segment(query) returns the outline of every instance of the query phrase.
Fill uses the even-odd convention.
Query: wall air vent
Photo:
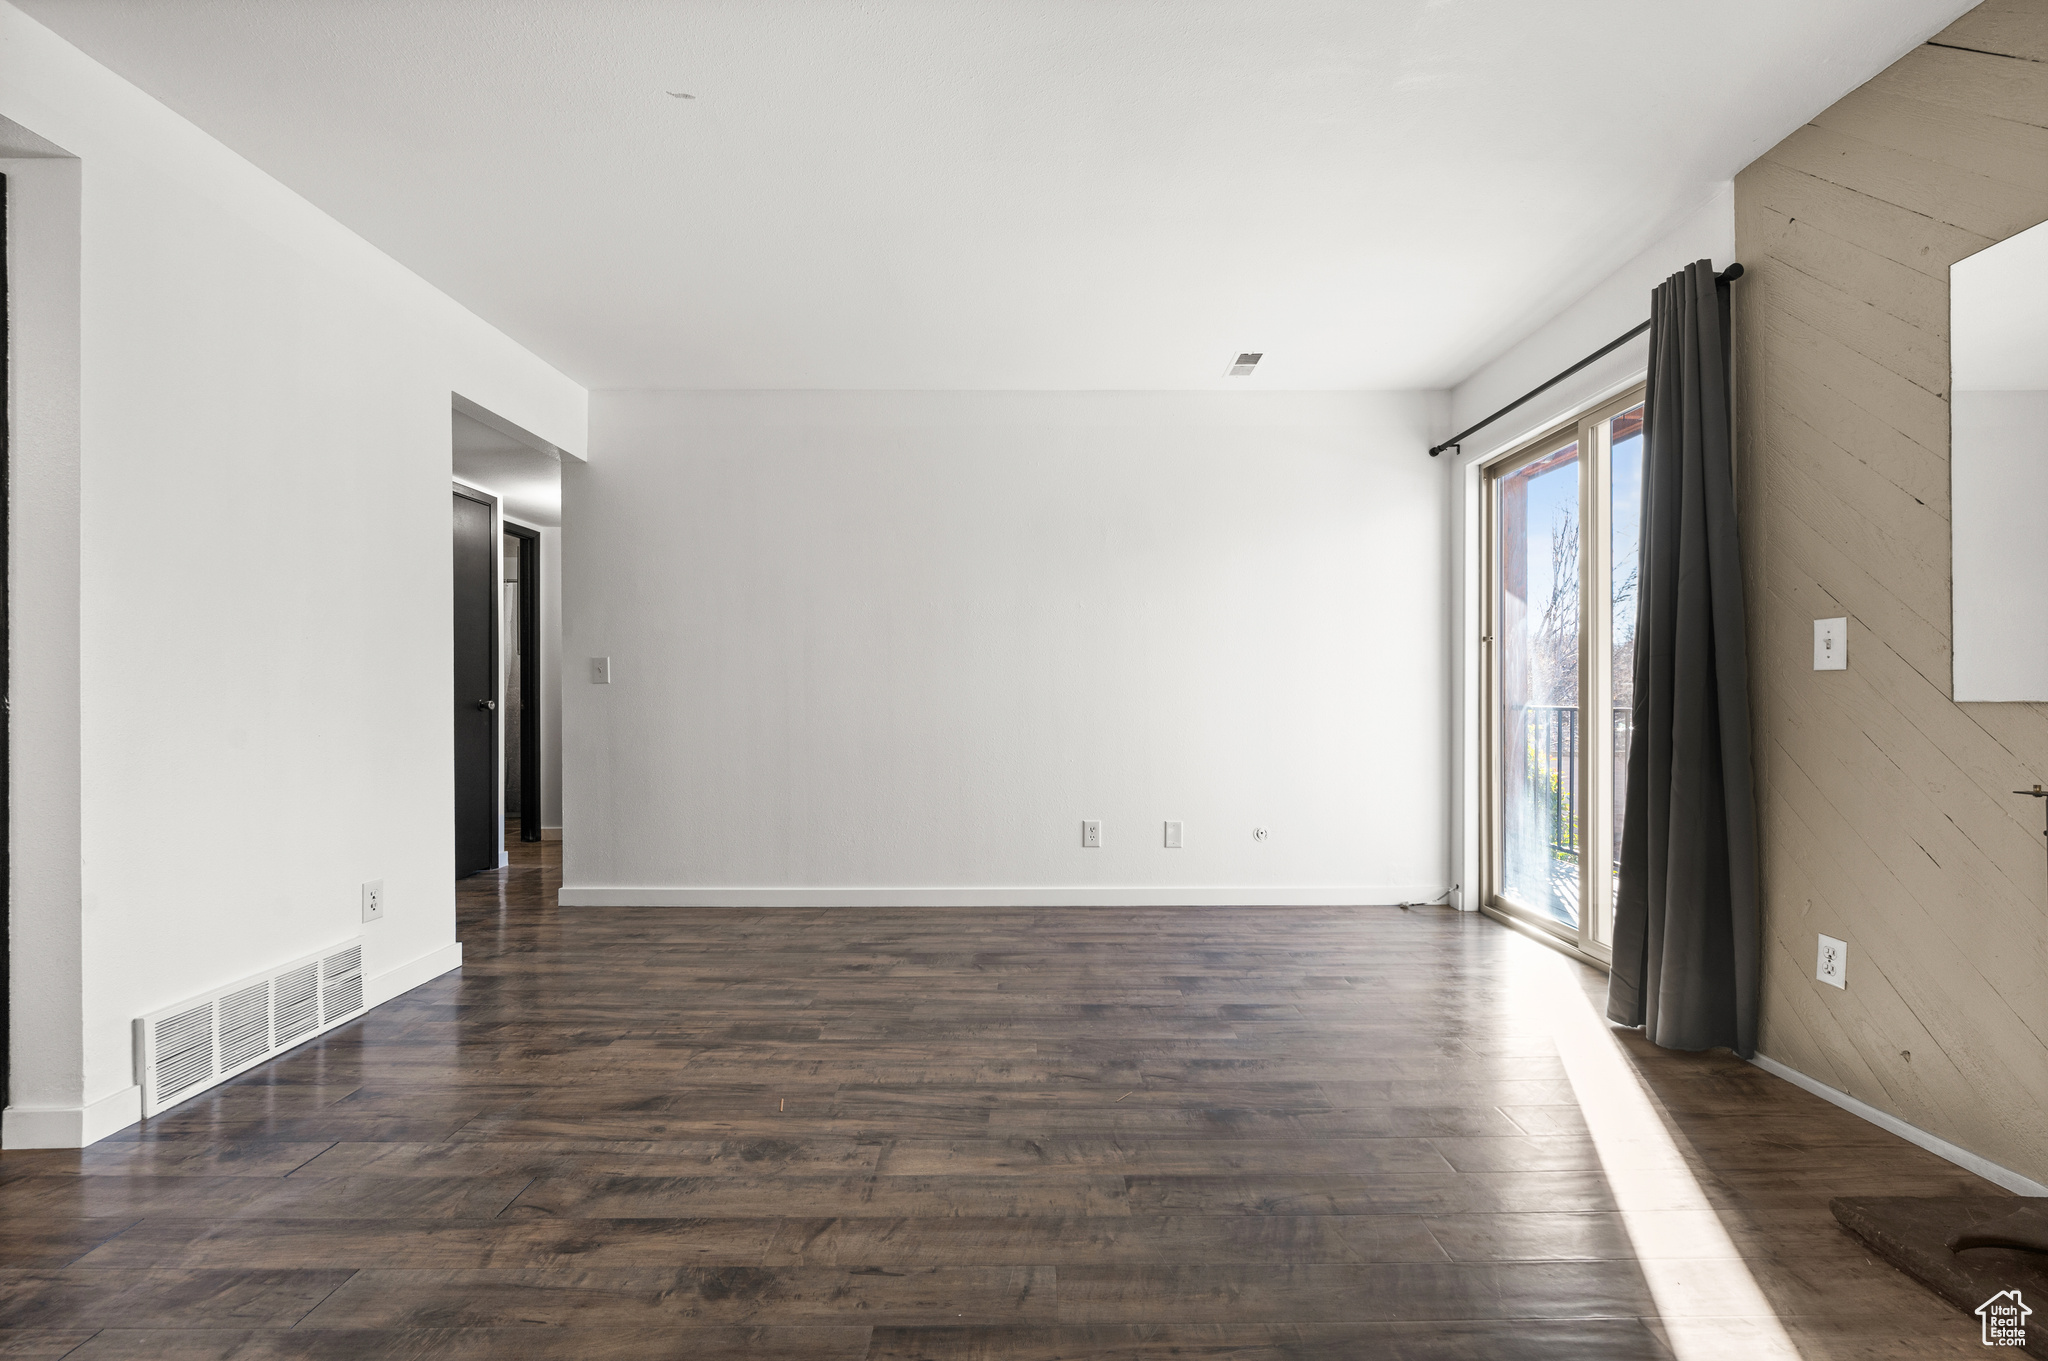
[[[271,1048],[270,987],[267,981],[247,986],[220,998],[217,1005],[221,1068],[231,1071],[259,1057]]]
[[[136,1022],[137,1067],[143,1092],[143,1115],[150,1116],[364,1012],[361,941],[357,941],[297,960],[144,1016]]]
[[[1251,375],[1263,357],[1263,353],[1240,353],[1229,369],[1229,376],[1238,377]]]
[[[322,998],[323,1015],[334,1016],[349,1014],[362,1009],[363,987],[360,973],[361,949],[358,945],[325,957],[322,962],[323,993]]]
[[[161,1017],[155,1028],[155,1052],[147,1070],[153,1085],[171,1099],[208,1080],[216,1070],[212,1007],[209,1002]]]
[[[273,981],[274,1044],[283,1047],[313,1033],[319,1025],[317,961],[309,961],[278,974]]]

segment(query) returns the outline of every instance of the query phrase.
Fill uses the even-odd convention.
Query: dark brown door
[[[493,510],[490,506],[456,492],[453,498],[454,521],[453,624],[454,668],[455,861],[457,877],[497,867],[499,834],[497,789],[496,608]]]

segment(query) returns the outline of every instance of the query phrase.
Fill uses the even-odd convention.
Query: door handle
[[[484,699],[477,702],[477,708],[481,711],[494,711],[496,707],[495,701],[491,699]]]

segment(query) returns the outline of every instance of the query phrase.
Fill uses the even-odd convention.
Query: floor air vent
[[[360,941],[302,959],[147,1015],[137,1021],[138,1066],[143,1093],[143,1115],[150,1116],[364,1011]]]

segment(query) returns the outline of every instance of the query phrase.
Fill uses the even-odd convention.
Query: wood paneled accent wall
[[[1990,0],[1839,102],[1750,165],[1736,179],[1737,247],[1749,274],[1737,287],[1736,325],[1740,490],[1749,599],[1766,918],[1761,1052],[2035,1180],[2048,1181],[2048,879],[2040,803],[2009,792],[2048,780],[2048,706],[1951,701],[1948,355],[1948,266],[2048,217],[2048,0]],[[1851,620],[1847,672],[1811,670],[1812,620],[1845,615]],[[1818,932],[1849,942],[1847,991],[1813,980]]]

